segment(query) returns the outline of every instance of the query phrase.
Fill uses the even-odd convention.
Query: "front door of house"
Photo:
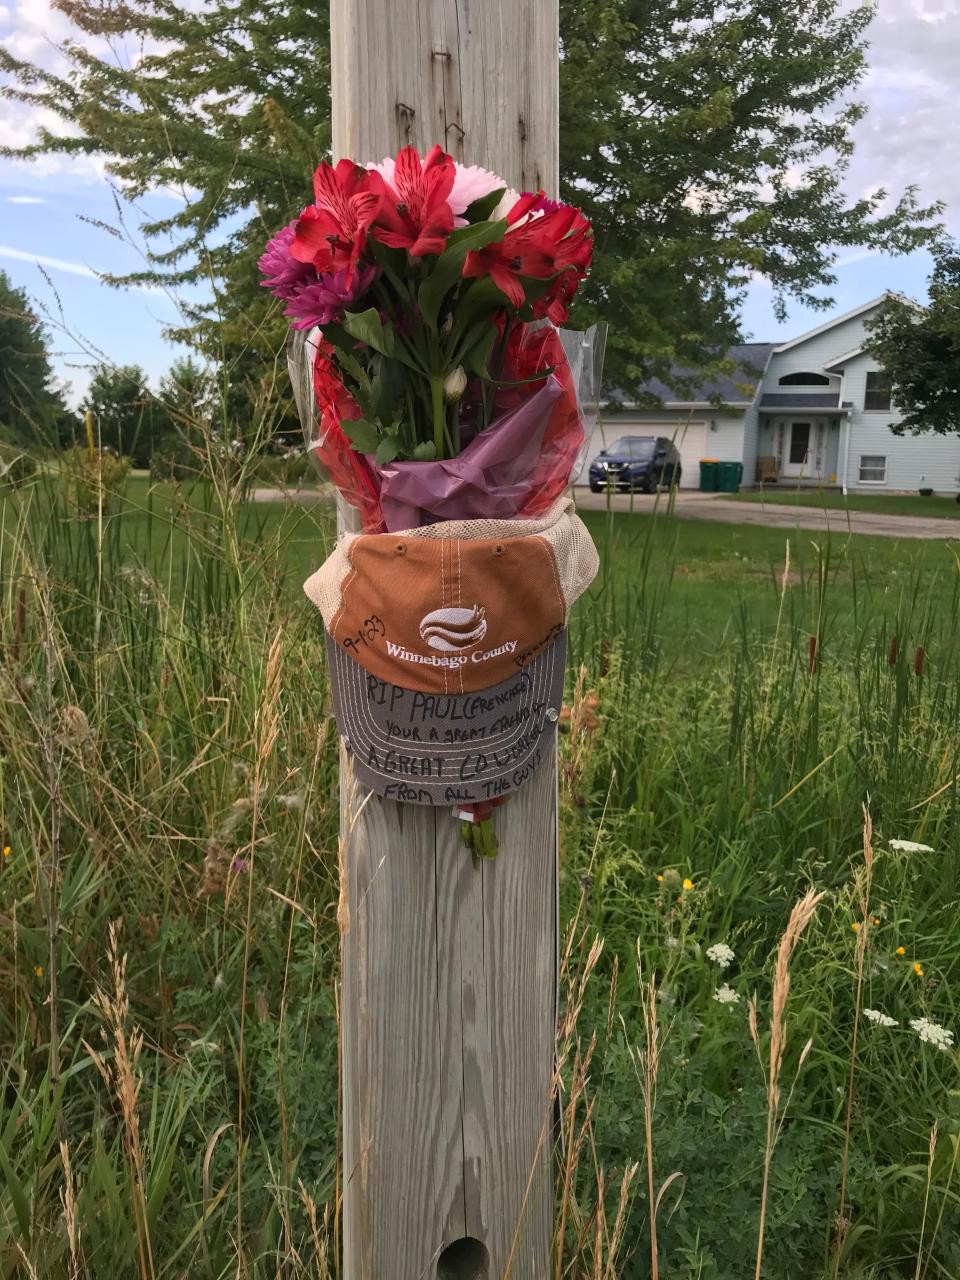
[[[787,424],[787,445],[781,471],[784,476],[810,476],[813,472],[811,453],[812,437],[811,423],[807,421],[793,421]]]

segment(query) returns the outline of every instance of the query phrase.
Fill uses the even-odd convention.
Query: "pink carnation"
[[[285,314],[292,322],[292,328],[305,330],[328,324],[346,308],[360,299],[370,287],[376,274],[376,268],[372,266],[357,266],[351,283],[347,285],[348,271],[343,271],[321,275],[291,291],[286,300],[288,304]]]
[[[271,239],[258,264],[264,279],[261,284],[282,300],[287,301],[305,284],[316,279],[316,272],[310,263],[301,262],[291,256],[290,247],[296,233],[298,219],[294,219]]]

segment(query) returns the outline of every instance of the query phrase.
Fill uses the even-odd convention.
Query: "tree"
[[[895,434],[934,432],[940,434],[960,433],[960,256],[955,245],[945,244],[937,251],[934,269],[929,282],[929,303],[923,310],[906,298],[890,294],[870,324],[869,350],[888,374],[893,399],[903,417],[890,427]]]
[[[865,35],[873,7],[846,8],[836,0],[724,0],[561,0],[561,195],[585,208],[596,228],[596,267],[573,321],[610,320],[609,377],[628,390],[650,375],[668,376],[672,366],[708,369],[736,335],[738,303],[753,271],[769,277],[781,311],[790,297],[824,308],[831,302],[813,291],[833,282],[834,249],[859,244],[906,252],[930,240],[940,207],[920,208],[910,188],[887,214],[879,212],[886,193],[849,201],[841,185],[852,150],[852,129],[864,110],[848,97],[864,75]],[[176,236],[175,248],[156,247],[148,270],[131,279],[177,283],[215,282],[217,299],[191,310],[188,338],[247,375],[278,356],[287,325],[257,283],[256,259],[265,240],[310,198],[310,172],[329,147],[329,0],[287,6],[274,0],[213,0],[197,10],[179,0],[132,0],[121,6],[104,6],[94,0],[57,0],[83,31],[125,37],[152,50],[141,58],[107,61],[76,42],[68,51],[74,70],[63,78],[0,53],[0,64],[12,77],[6,93],[61,115],[72,131],[66,138],[44,130],[22,156],[54,151],[102,153],[123,190],[134,197],[161,183],[183,189],[186,201],[176,213],[143,228],[149,237]]]
[[[25,291],[14,287],[6,273],[0,270],[0,435],[7,434],[10,441],[26,447],[55,441],[60,419],[67,414],[60,392],[56,389],[47,351],[47,340],[43,325],[31,307]]]
[[[122,456],[130,456],[134,467],[147,467],[153,449],[158,417],[153,397],[146,384],[146,375],[138,365],[118,366],[99,365],[96,369],[81,407],[83,411],[92,411],[94,418],[94,434],[100,445]]]
[[[185,432],[204,424],[210,426],[219,415],[218,390],[215,380],[209,371],[189,356],[175,360],[160,382],[158,397],[159,430]]]

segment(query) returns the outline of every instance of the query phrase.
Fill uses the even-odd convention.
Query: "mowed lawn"
[[[762,503],[831,510],[847,510],[851,512],[869,512],[897,516],[917,516],[929,518],[960,519],[960,504],[955,496],[938,493],[925,498],[918,493],[850,493],[845,496],[839,489],[799,488],[785,482],[743,491],[735,495],[725,495],[733,500],[748,503]]]

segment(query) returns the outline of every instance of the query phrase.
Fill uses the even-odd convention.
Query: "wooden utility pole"
[[[344,1277],[348,1280],[540,1280],[549,1277],[552,1227],[552,1083],[556,1022],[557,898],[557,774],[554,754],[515,797],[493,814],[500,852],[495,862],[476,861],[464,847],[452,811],[380,800],[355,784],[345,763],[341,779],[343,979],[342,1017]],[[492,169],[517,191],[558,188],[558,0],[331,0],[333,157],[377,162],[409,143],[424,152],[437,141],[459,161]]]

